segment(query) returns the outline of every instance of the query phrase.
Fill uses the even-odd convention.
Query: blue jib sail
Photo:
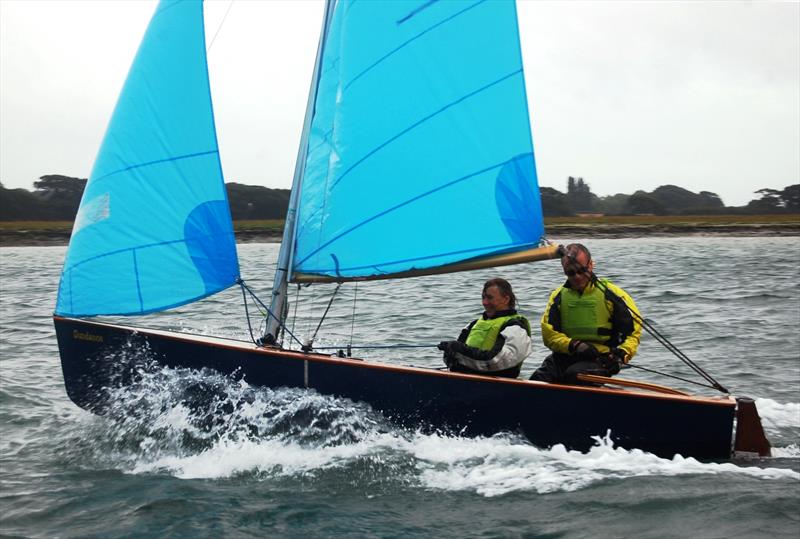
[[[225,289],[236,282],[239,272],[233,228],[219,159],[207,70],[202,4],[199,0],[163,1],[158,5],[127,78],[100,149],[80,205],[63,270],[55,314],[78,316],[105,314],[141,314],[181,305]]]
[[[526,250],[539,246],[544,233],[540,198],[534,160],[514,1],[420,1],[414,2],[378,1],[337,3],[324,45],[316,103],[307,145],[298,210],[292,270],[296,274],[327,276],[343,279],[397,273],[452,264],[472,258]]]

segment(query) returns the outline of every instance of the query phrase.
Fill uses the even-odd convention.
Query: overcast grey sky
[[[670,183],[698,192],[704,190],[718,193],[727,205],[743,205],[757,196],[752,193],[761,187],[781,188],[800,181],[800,2],[652,1],[520,1],[518,8],[539,183],[565,191],[567,176],[582,176],[599,196],[648,190]],[[87,178],[123,80],[156,4],[152,1],[0,0],[0,180],[7,187],[31,188],[38,176],[54,173]],[[322,0],[292,1],[212,0],[205,3],[209,64],[223,166],[227,181],[281,188],[290,186],[323,9]]]

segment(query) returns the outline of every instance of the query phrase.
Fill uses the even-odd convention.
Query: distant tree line
[[[705,191],[695,193],[673,185],[661,186],[651,192],[637,191],[631,195],[622,194],[600,197],[591,192],[589,184],[579,177],[568,177],[566,194],[549,187],[541,187],[544,216],[568,216],[590,213],[613,215],[686,215],[800,213],[800,184],[791,185],[782,190],[766,188],[755,191],[760,197],[741,207],[726,207],[717,194]],[[7,221],[34,220],[39,221],[73,221],[87,180],[60,175],[44,175],[35,182],[33,192],[23,189],[6,189],[0,182],[0,220]],[[286,213],[290,191],[286,189],[275,189],[227,182],[226,187],[233,220],[283,219]]]
[[[44,175],[35,183],[33,192],[23,189],[6,189],[0,182],[0,220],[7,221],[31,220],[36,221],[48,221],[52,220],[71,221],[75,218],[87,180],[60,175]],[[284,219],[286,213],[290,191],[286,189],[273,189],[236,183],[227,183],[226,188],[233,220],[242,220]]]
[[[287,212],[290,190],[286,189],[273,189],[260,186],[253,186],[236,183],[227,183],[226,188],[233,220],[284,219]]]
[[[640,190],[630,195],[622,194],[600,197],[592,193],[588,184],[581,178],[569,177],[567,183],[567,192],[563,193],[555,189],[546,187],[541,188],[543,209],[545,216],[568,216],[589,213],[612,215],[691,215],[800,213],[800,184],[791,185],[782,190],[764,188],[754,192],[761,197],[751,201],[744,207],[726,207],[718,195],[707,191],[696,193],[674,185],[663,185],[650,192]]]
[[[43,221],[57,220],[70,221],[74,219],[87,180],[59,175],[45,175],[34,183],[35,191],[31,192],[24,189],[7,189],[0,183],[0,219],[7,221],[32,220]]]

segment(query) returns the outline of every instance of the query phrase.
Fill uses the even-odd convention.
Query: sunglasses
[[[578,275],[582,275],[587,272],[587,268],[580,268],[576,270],[570,269],[565,269],[564,272],[566,276],[571,277],[575,276],[576,274]]]

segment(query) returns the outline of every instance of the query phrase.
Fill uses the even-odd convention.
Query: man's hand
[[[571,343],[570,347],[572,350],[573,355],[582,360],[587,361],[599,359],[599,354],[596,348],[589,344],[582,341],[573,341],[574,345]]]
[[[622,349],[614,348],[606,355],[601,358],[602,366],[608,370],[609,375],[614,375],[620,372],[621,366],[624,365],[625,352]]]

